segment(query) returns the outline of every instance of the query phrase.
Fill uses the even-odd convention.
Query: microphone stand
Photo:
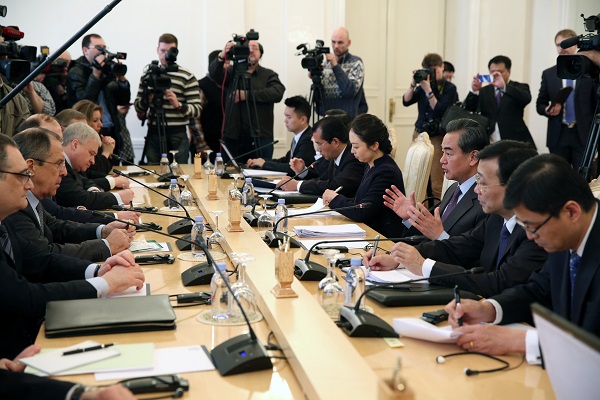
[[[221,276],[233,298],[240,310],[249,330],[249,333],[236,336],[216,346],[211,353],[211,358],[215,366],[221,375],[225,376],[248,372],[263,370],[272,369],[272,362],[264,347],[258,339],[254,331],[242,305],[234,294],[231,286],[223,272],[217,268],[216,270]],[[205,243],[201,240],[194,241],[187,241],[191,244],[200,246],[207,258],[207,263],[203,263],[213,271],[203,276],[203,283],[210,283],[215,270],[211,265],[215,265],[215,261],[208,249]],[[123,220],[113,218],[114,220],[139,228],[143,228],[141,224],[136,224]],[[158,231],[152,230],[154,232],[167,237],[178,239],[175,236]],[[187,272],[196,266],[182,273],[182,280]],[[93,211],[97,215],[104,215],[102,212]]]
[[[314,249],[321,244],[328,243],[340,243],[352,242],[373,241],[378,239],[353,239],[347,240],[342,239],[338,240],[326,240],[315,243],[308,251],[305,258],[296,259],[294,265],[294,274],[298,280],[305,281],[319,281],[325,277],[328,271],[327,268],[314,261],[309,261],[310,256]],[[401,238],[383,238],[377,240],[381,241],[385,241],[404,242],[413,245],[417,244],[423,241],[427,237],[419,235],[420,236],[412,236]],[[349,251],[346,247],[345,252]]]
[[[168,229],[169,234],[175,235],[178,234],[190,234],[194,221],[185,207],[177,200],[171,199],[167,196],[142,182],[125,174],[121,171],[117,169],[113,169],[113,172],[118,175],[123,176],[139,184],[153,192],[169,200],[174,202],[180,206],[184,211],[186,215],[187,219],[180,220],[168,226],[167,231]]]
[[[280,219],[275,223],[273,231],[266,231],[264,241],[272,248],[277,248],[284,239],[289,240],[291,248],[301,248],[306,249],[300,242],[295,239],[290,237],[286,234],[282,232],[277,232],[277,228],[279,224],[282,220],[294,217],[310,215],[328,212],[333,211],[339,211],[348,209],[361,208],[367,208],[371,206],[371,203],[365,202],[366,203],[361,203],[351,206],[324,209],[312,212],[296,214],[293,216],[288,215]]]
[[[191,250],[191,245],[189,242],[191,239],[191,234],[185,234],[182,238],[178,238],[175,243],[179,250],[184,251]],[[177,215],[157,212],[144,210],[135,210],[138,212],[145,214],[149,214],[158,215],[177,218],[184,219],[188,219],[188,217],[186,216]],[[194,224],[195,220],[189,220]]]
[[[149,173],[157,176],[157,181],[160,182],[170,182],[170,180],[174,178],[178,178],[179,177],[172,172],[172,171],[162,175],[152,170],[146,168],[142,166],[129,161],[124,159],[116,154],[112,154],[112,157],[121,161],[122,162],[127,164],[133,166],[137,167]],[[169,168],[170,170],[170,165]],[[130,175],[125,175],[128,176]]]
[[[359,297],[354,307],[349,307],[345,306],[340,309],[340,315],[337,324],[348,336],[355,337],[400,337],[389,324],[382,319],[367,311],[360,309],[360,304],[365,295],[371,290],[378,289],[385,287],[392,288],[401,287],[400,285],[455,276],[475,274],[483,272],[484,268],[480,267],[476,267],[468,270],[431,277],[426,277],[410,280],[400,283],[390,283],[372,286],[366,289]]]

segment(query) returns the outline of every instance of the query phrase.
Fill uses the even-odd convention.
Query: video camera
[[[226,55],[227,59],[231,60],[233,66],[235,70],[246,71],[248,67],[248,61],[250,53],[249,42],[252,40],[259,40],[259,33],[253,30],[255,29],[250,29],[246,34],[246,36],[236,35],[238,34],[233,34],[233,42],[236,44],[230,48]]]
[[[94,62],[94,67],[101,69],[103,73],[107,75],[120,76],[124,76],[127,71],[127,66],[119,61],[114,60],[124,60],[127,58],[127,54],[122,52],[112,53],[105,48],[99,45],[95,47],[100,53],[105,55],[105,62],[103,67],[99,65],[95,59]]]
[[[435,78],[435,72],[430,68],[424,68],[418,70],[414,73],[413,78],[416,84],[418,84],[422,81],[427,80],[428,76],[432,82]]]
[[[171,87],[171,80],[167,73],[170,72],[176,72],[180,69],[176,63],[178,53],[178,49],[175,47],[171,47],[165,55],[165,59],[167,63],[165,66],[161,66],[158,60],[154,60],[146,67],[142,81],[145,90],[150,89],[154,91],[154,93],[160,95],[157,97],[162,97],[162,92]]]
[[[578,79],[582,77],[593,77],[598,78],[600,70],[586,56],[574,54],[575,55],[560,55],[557,59],[557,75],[563,79]],[[591,34],[577,36],[566,39],[561,42],[560,46],[564,49],[577,45],[580,51],[593,50],[600,51],[600,37],[598,33],[600,32],[600,14],[586,18],[581,13],[581,16],[584,20],[584,25],[586,32],[592,32]],[[593,32],[596,32],[595,36]]]
[[[300,51],[295,55],[306,55],[301,61],[302,68],[307,69],[310,73],[312,78],[318,77],[322,76],[323,70],[323,54],[327,54],[331,52],[329,47],[324,47],[324,40],[316,40],[314,49],[310,49],[307,43],[299,44],[296,49]]]
[[[24,37],[24,32],[20,31],[18,27],[14,26],[4,26],[0,25],[0,35],[6,40],[0,43],[0,70],[0,74],[4,75],[11,83],[19,83],[30,73],[30,62],[35,62],[37,50],[36,47],[18,45],[16,42]],[[5,18],[7,10],[7,6],[0,6],[0,16]]]

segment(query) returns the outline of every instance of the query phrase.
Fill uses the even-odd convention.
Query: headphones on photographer
[[[444,364],[447,358],[464,355],[477,355],[486,357],[502,363],[504,365],[501,367],[492,369],[484,370],[474,370],[466,367],[464,371],[467,376],[472,376],[477,375],[481,373],[489,373],[496,372],[504,370],[513,369],[518,367],[522,364],[524,359],[519,364],[512,368],[510,368],[510,364],[506,361],[494,356],[485,353],[477,352],[463,352],[459,353],[454,353],[443,355],[436,357],[436,364]]]

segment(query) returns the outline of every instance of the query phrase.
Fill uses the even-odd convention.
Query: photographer
[[[141,119],[148,117],[148,132],[145,145],[145,153],[148,163],[159,163],[162,153],[172,150],[179,150],[174,159],[180,164],[188,162],[189,146],[189,141],[186,128],[190,119],[199,117],[201,113],[201,94],[196,77],[191,72],[175,63],[177,52],[178,40],[173,34],[165,33],[159,37],[157,51],[160,66],[151,63],[146,73],[142,78],[134,104],[135,109]],[[159,126],[157,114],[161,109],[164,114],[164,126]],[[170,86],[169,90],[150,86]],[[162,139],[167,148],[161,149]],[[161,138],[164,133],[165,138]]]
[[[69,52],[65,51],[49,66],[47,72],[40,73],[39,77],[44,85],[48,90],[54,101],[56,113],[68,108],[68,100],[66,91],[67,77],[69,65],[71,62],[71,56]]]
[[[120,136],[121,128],[118,116],[117,105],[128,105],[130,100],[130,85],[124,75],[126,68],[121,64],[115,64],[113,60],[107,64],[105,51],[106,45],[102,37],[96,34],[85,35],[82,41],[82,47],[83,55],[72,63],[67,75],[67,91],[69,107],[84,99],[91,100],[101,105],[104,111],[102,119],[103,128],[101,132],[102,136],[112,136],[116,141],[116,154],[121,150],[122,140]],[[120,65],[122,68],[112,68],[116,65]]]
[[[209,67],[209,76],[218,83],[223,85],[227,89],[225,108],[231,115],[225,115],[225,124],[224,141],[234,157],[273,142],[274,104],[282,100],[285,88],[280,81],[277,73],[261,66],[259,62],[264,52],[262,46],[255,40],[248,40],[244,39],[243,44],[227,43],[217,59],[212,62]],[[230,63],[230,57],[237,49],[236,47],[248,47],[249,53],[247,60],[248,67],[244,74],[249,77],[249,90],[240,90],[234,87],[234,70]],[[273,144],[260,150],[258,154],[250,154],[248,158],[258,158],[271,159],[273,154]]]
[[[348,113],[352,119],[359,114],[359,109],[364,110],[368,109],[364,95],[363,89],[364,75],[364,65],[360,57],[350,54],[348,49],[351,44],[348,31],[345,27],[340,27],[333,32],[331,39],[333,53],[326,54],[326,63],[323,72],[322,82],[324,90],[323,95],[323,100],[324,104],[319,113],[320,114],[327,109],[341,109]],[[361,106],[361,100],[365,102]]]
[[[458,100],[456,86],[443,78],[443,60],[441,56],[431,52],[424,57],[421,64],[423,69],[413,71],[413,79],[407,91],[403,96],[403,105],[407,107],[418,102],[418,113],[413,140],[420,132],[427,132],[434,147],[434,160],[439,160],[442,155],[441,145],[444,133],[443,128],[439,126],[441,119],[448,107]],[[444,175],[440,164],[434,163],[431,169],[430,178],[432,195],[440,198]]]

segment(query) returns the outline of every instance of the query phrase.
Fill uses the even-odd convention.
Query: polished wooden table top
[[[183,374],[191,383],[186,398],[250,398],[254,399],[321,398],[384,398],[379,391],[380,382],[390,377],[397,358],[401,357],[404,377],[418,399],[458,399],[507,398],[549,399],[554,397],[547,375],[541,367],[525,365],[511,371],[469,376],[464,375],[464,368],[485,369],[498,367],[495,361],[476,356],[464,356],[450,359],[444,364],[436,364],[436,356],[462,351],[457,347],[401,337],[404,347],[392,348],[382,338],[350,338],[339,329],[320,307],[317,300],[317,282],[293,281],[292,288],[299,296],[291,299],[276,299],[269,291],[276,285],[273,251],[266,246],[252,228],[242,221],[243,233],[227,232],[227,205],[225,189],[231,180],[220,181],[219,200],[206,200],[208,178],[204,175],[203,179],[189,179],[188,184],[198,202],[200,211],[213,227],[215,218],[209,211],[220,210],[226,212],[220,217],[219,226],[226,240],[223,246],[225,252],[249,252],[257,259],[247,268],[247,280],[257,295],[259,307],[266,320],[253,325],[260,341],[265,345],[268,334],[272,331],[287,360],[274,360],[274,370],[222,377],[215,371]],[[152,341],[159,347],[202,344],[211,349],[227,339],[247,331],[247,327],[215,327],[202,324],[194,319],[206,306],[176,309],[178,328],[174,331],[95,336],[90,339],[105,342],[133,343]],[[211,290],[208,285],[186,288],[181,285],[180,273],[194,264],[178,260],[175,264],[143,267],[153,294],[172,294]],[[444,307],[440,306],[386,308],[367,298],[367,304],[379,316],[391,324],[394,317],[419,317],[422,312]],[[343,217],[290,218],[290,230],[293,225],[333,224],[351,222]],[[61,347],[78,343],[82,338],[45,339],[42,331],[37,341],[45,347]],[[152,220],[166,228],[175,218],[153,216]],[[66,378],[90,384],[97,384],[91,375]],[[166,239],[154,233],[140,233],[138,238]],[[521,360],[520,356],[501,357],[516,366]],[[159,204],[158,196],[149,194],[153,204]],[[149,196],[144,189],[135,189],[140,196]],[[307,252],[298,249],[295,258],[303,257]],[[388,250],[392,244],[382,241],[381,247]],[[325,262],[321,257],[312,255],[311,260]],[[368,238],[377,234],[366,227]],[[184,170],[191,173],[194,167],[185,165]]]

